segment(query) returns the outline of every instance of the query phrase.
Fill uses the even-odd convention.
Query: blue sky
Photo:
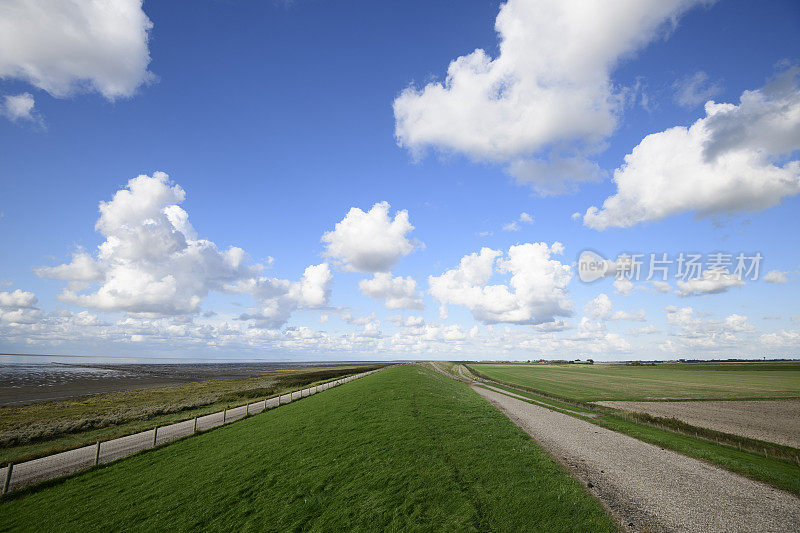
[[[0,243],[0,352],[280,358],[544,358],[667,359],[675,357],[798,356],[800,340],[798,224],[800,180],[796,166],[800,139],[798,72],[800,6],[793,2],[667,2],[591,17],[593,5],[553,9],[553,2],[320,2],[120,2],[121,15],[93,13],[90,6],[58,9],[45,0],[12,3],[0,13],[0,113]],[[759,280],[721,276],[679,283],[672,273],[665,293],[641,278],[627,288],[611,278],[583,284],[574,263],[586,248],[614,261],[620,253],[763,255]],[[457,267],[484,247],[496,251],[488,279]],[[707,118],[706,100],[730,104],[687,135],[649,137]],[[97,209],[142,174],[148,189],[112,204],[104,220]],[[447,80],[448,64],[467,55],[486,62],[459,70],[458,80]],[[164,214],[169,205],[180,205],[195,231],[183,230]],[[584,215],[616,194],[624,207],[604,210],[600,220]],[[80,40],[45,29],[75,26],[80,34],[82,20],[94,22]],[[90,272],[52,268],[72,264],[73,253],[86,254]],[[641,156],[616,183],[613,174],[637,147]],[[149,211],[140,207],[156,195],[179,196]],[[722,154],[693,162],[701,141]],[[577,37],[561,42],[546,29],[560,26]],[[242,261],[223,259],[231,245],[245,251]],[[123,240],[104,256],[97,245]],[[413,230],[400,227],[405,210]],[[503,19],[516,33],[503,35]]]

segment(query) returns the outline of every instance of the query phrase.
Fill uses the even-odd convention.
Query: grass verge
[[[208,380],[172,386],[100,394],[67,400],[43,402],[21,407],[0,408],[0,466],[12,461],[16,463],[139,432],[208,414],[303,388],[310,385],[377,368],[373,366],[345,366],[269,371],[253,378]]]
[[[294,531],[442,531],[616,531],[616,526],[596,501],[554,460],[514,424],[466,386],[419,366],[408,365],[386,370],[296,403],[67,479],[58,484],[0,504],[0,530],[104,531],[125,529],[136,523],[137,530]]]

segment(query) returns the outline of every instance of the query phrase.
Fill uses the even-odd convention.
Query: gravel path
[[[571,470],[626,528],[634,531],[731,532],[800,532],[800,501],[791,494],[711,465],[592,424],[491,390],[473,387],[476,392],[492,403]]]
[[[715,430],[779,444],[800,448],[800,400],[770,400],[768,401],[691,401],[669,402],[637,402],[603,401],[598,404],[626,410],[640,412],[664,418],[676,418],[690,424]]]

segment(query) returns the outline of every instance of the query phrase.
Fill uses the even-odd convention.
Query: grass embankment
[[[219,411],[234,406],[299,389],[311,384],[373,369],[374,365],[364,366],[322,367],[268,371],[251,378],[209,380],[172,386],[99,394],[61,401],[50,401],[19,407],[0,408],[0,465],[9,461],[18,462],[150,429],[158,425],[164,425]]]
[[[658,446],[676,451],[685,455],[707,461],[732,471],[786,490],[800,496],[800,467],[797,463],[798,450],[787,447],[689,425],[674,419],[663,419],[639,413],[632,413],[595,405],[577,398],[559,397],[553,392],[540,393],[526,386],[507,383],[493,382],[493,386],[525,397],[539,404],[547,404],[556,410],[577,412],[585,414],[594,414],[595,418],[581,417],[585,420]],[[481,378],[490,379],[481,365],[471,365],[470,370]],[[768,452],[769,457],[765,457],[761,452]]]
[[[584,401],[618,400],[627,401],[641,401],[657,399],[733,399],[800,398],[800,363],[693,363],[632,366],[623,364],[600,363],[592,365],[494,364],[470,364],[471,368],[493,380],[525,386],[546,393],[561,397]]]
[[[553,459],[503,415],[466,386],[418,365],[408,365],[386,370],[348,384],[233,424],[70,478],[58,484],[0,503],[0,530],[114,531],[135,526],[138,530],[295,531],[614,531],[616,527],[599,504]]]

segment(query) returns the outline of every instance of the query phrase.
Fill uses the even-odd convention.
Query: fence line
[[[0,468],[0,476],[2,491],[1,495],[48,480],[72,474],[96,465],[108,463],[147,449],[206,430],[221,426],[241,419],[318,393],[379,371],[389,367],[378,369],[353,375],[322,384],[268,398],[244,405],[210,414],[121,437],[27,461],[17,464],[9,463],[6,467]]]

